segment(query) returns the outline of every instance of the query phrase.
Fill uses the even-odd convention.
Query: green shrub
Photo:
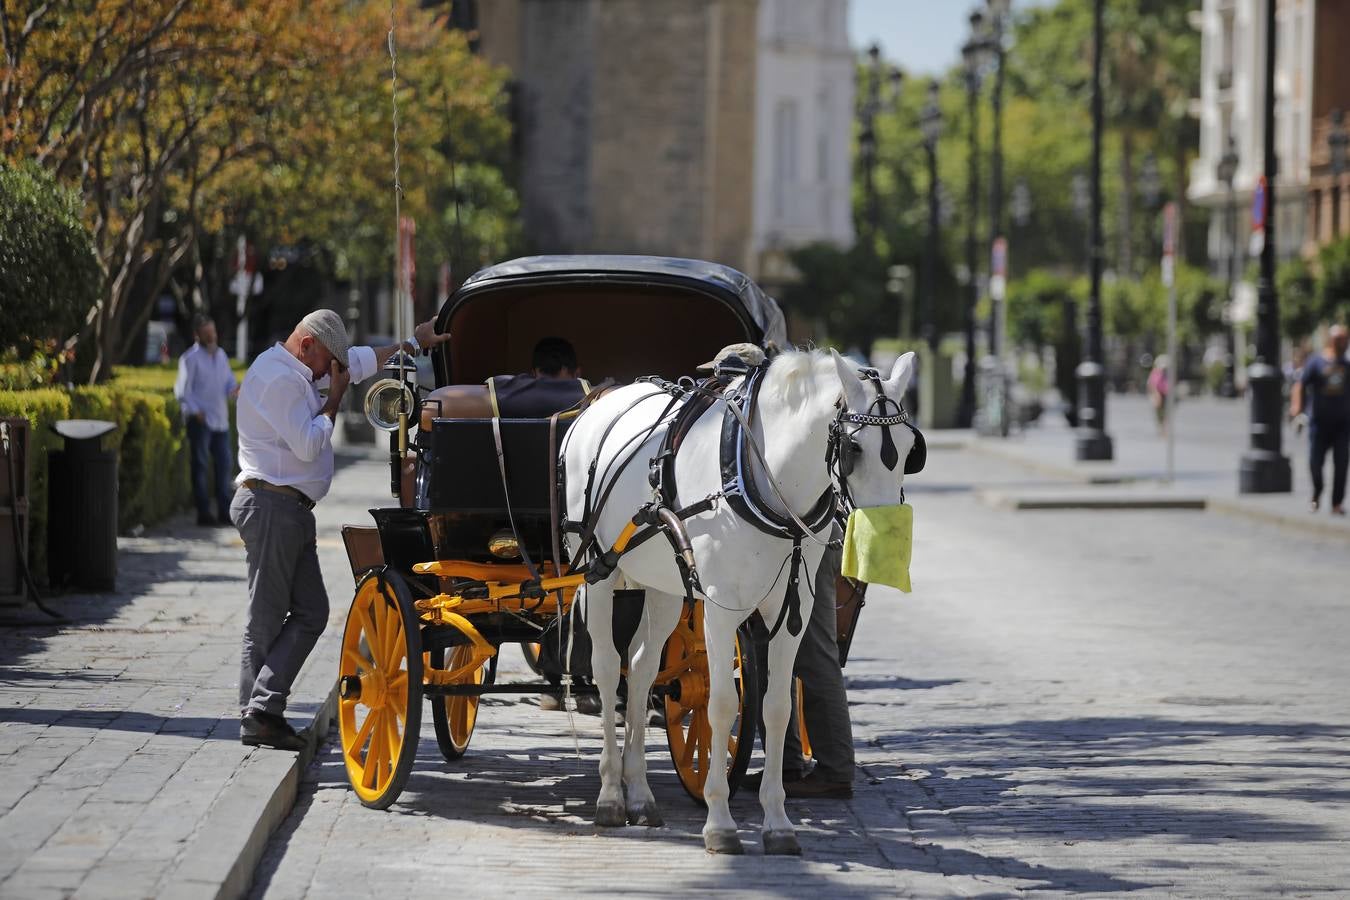
[[[191,504],[187,446],[177,404],[169,393],[126,389],[116,385],[78,388],[72,391],[56,389],[0,391],[0,417],[21,416],[30,422],[30,564],[35,576],[46,578],[47,451],[61,448],[63,441],[49,429],[52,422],[68,418],[91,418],[118,422],[118,428],[102,440],[105,448],[119,452],[119,530],[125,531],[139,524],[152,524]]]
[[[0,160],[0,321],[5,323],[0,339],[0,349],[13,347],[21,358],[71,335],[97,299],[102,284],[90,234],[82,222],[77,195],[58,186],[51,176],[35,165],[13,166]]]

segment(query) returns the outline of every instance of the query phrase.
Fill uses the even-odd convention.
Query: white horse
[[[757,609],[767,624],[777,622],[788,582],[785,564],[793,543],[758,531],[722,501],[713,510],[685,521],[700,575],[709,678],[710,763],[703,794],[709,811],[702,834],[708,851],[743,853],[728,803],[727,760],[729,735],[738,706],[733,670],[736,628]],[[596,825],[663,824],[646,776],[644,715],[629,713],[622,756],[618,752],[615,709],[621,662],[612,638],[613,591],[620,575],[647,592],[643,620],[629,649],[628,710],[642,710],[658,669],[662,648],[683,609],[684,586],[667,541],[656,539],[623,556],[611,577],[580,589],[593,646],[593,673],[602,703],[604,743],[600,764],[601,784],[595,819]],[[783,498],[799,518],[832,486],[825,460],[831,425],[843,404],[846,412],[874,413],[879,384],[863,382],[856,368],[834,353],[792,351],[777,356],[766,371],[752,420],[754,435]],[[608,393],[580,416],[565,436],[567,518],[579,522],[584,514],[587,475],[595,459],[597,494],[606,471],[612,476],[633,445],[667,407],[669,396],[642,382]],[[762,838],[766,853],[798,854],[801,848],[785,811],[782,781],[783,741],[789,716],[791,672],[801,636],[784,625],[772,636],[767,659],[769,682],[762,709],[767,736],[760,799],[764,814]],[[689,504],[720,491],[719,442],[725,405],[719,401],[700,417],[681,445],[675,465],[680,504]],[[852,428],[854,462],[847,480],[852,499],[858,507],[899,505],[904,467],[881,464],[881,428]],[[619,476],[595,528],[600,544],[607,549],[651,495],[647,464],[657,451],[663,429],[657,429]],[[812,579],[824,547],[808,535],[802,546],[801,619],[809,622]],[[911,379],[914,353],[900,357],[883,387],[887,396],[899,401]],[[777,495],[758,462],[750,466],[760,496],[777,506]],[[905,459],[916,438],[907,427],[891,429],[900,459]],[[829,539],[828,523],[817,536]]]

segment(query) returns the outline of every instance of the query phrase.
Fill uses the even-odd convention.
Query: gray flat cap
[[[301,320],[298,327],[314,337],[328,349],[342,366],[347,366],[350,343],[344,322],[337,312],[327,309],[321,309],[310,313]]]

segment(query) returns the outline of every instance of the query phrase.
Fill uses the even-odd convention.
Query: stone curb
[[[1350,538],[1350,529],[1325,517],[1314,518],[1260,507],[1259,503],[1225,496],[1212,494],[1183,496],[1182,501],[1199,501],[1200,505],[1185,505],[1169,507],[1197,509],[1268,523],[1324,537],[1346,539]],[[1112,475],[1098,476],[1067,466],[1030,460],[1018,454],[1008,452],[988,442],[972,440],[964,446],[969,450],[1006,461],[1047,476],[1063,478],[1080,484],[1129,486],[1147,483],[1152,480],[1128,475]],[[1081,504],[1054,506],[1019,505],[1009,508],[1024,509],[1099,509],[1150,508],[1142,504],[1124,505],[1099,502],[1091,505]],[[1169,508],[1161,505],[1152,508]]]
[[[1178,495],[1161,493],[1107,492],[1085,493],[1061,492],[1016,492],[999,489],[978,491],[979,498],[993,507],[1020,511],[1077,510],[1206,510],[1207,498],[1196,495]]]
[[[314,757],[336,714],[336,683],[332,683],[310,722],[306,749],[294,754],[259,749],[254,750],[222,791],[165,885],[160,897],[229,899],[247,896],[271,835],[293,809],[302,775]],[[310,658],[327,670],[330,658],[321,645]]]

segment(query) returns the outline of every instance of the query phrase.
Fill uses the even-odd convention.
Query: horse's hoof
[[[624,827],[627,823],[627,818],[623,804],[619,801],[597,802],[594,824],[599,827]]]
[[[650,827],[660,827],[664,825],[664,820],[654,799],[642,805],[629,808],[627,822],[631,825],[640,825]]]
[[[704,833],[705,848],[707,852],[714,853],[738,855],[744,853],[744,848],[739,838],[737,831],[733,829],[715,829]]]
[[[781,830],[777,831],[764,831],[762,837],[765,855],[788,855],[801,856],[802,850],[794,830]]]

